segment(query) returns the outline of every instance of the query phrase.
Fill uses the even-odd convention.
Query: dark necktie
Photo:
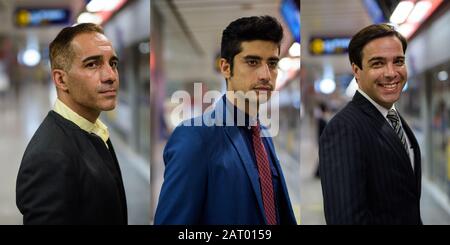
[[[268,225],[276,225],[276,214],[275,209],[274,194],[271,170],[269,164],[268,156],[262,141],[260,134],[260,126],[258,121],[257,126],[251,126],[253,144],[258,170],[263,201],[264,209]]]
[[[388,112],[387,118],[388,118],[392,125],[395,131],[402,143],[408,155],[409,155],[408,147],[406,139],[406,137],[402,128],[399,117],[394,109],[390,109]]]

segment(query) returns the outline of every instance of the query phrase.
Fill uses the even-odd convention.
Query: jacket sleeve
[[[163,156],[165,165],[164,180],[161,190],[155,216],[154,224],[197,224],[201,223],[202,211],[204,208],[208,182],[207,173],[208,173],[207,160],[207,150],[209,146],[200,135],[198,131],[200,127],[190,127],[180,126],[175,129],[165,148]]]
[[[320,138],[319,145],[319,163],[324,203],[325,216],[327,224],[363,224],[371,220],[368,208],[368,202],[366,194],[366,181],[365,160],[363,135],[350,123],[345,121],[341,118],[337,118],[329,123]]]
[[[16,203],[23,216],[23,221],[25,225],[34,225],[43,224],[47,225],[60,224],[72,224],[76,223],[76,203],[78,193],[76,190],[78,189],[76,179],[78,175],[74,162],[68,157],[59,152],[49,151],[39,153],[25,154],[20,167],[16,184]]]

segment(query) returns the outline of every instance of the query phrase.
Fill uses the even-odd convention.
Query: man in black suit
[[[110,140],[107,127],[98,119],[101,111],[115,109],[119,79],[117,68],[118,59],[110,41],[106,38],[101,27],[93,24],[81,24],[71,27],[66,27],[61,31],[50,45],[50,57],[52,78],[56,87],[58,98],[52,111],[50,111],[30,141],[24,154],[18,174],[16,188],[16,203],[23,216],[23,224],[127,224],[127,209],[125,193],[119,165]]]
[[[405,63],[405,53],[407,45],[405,38],[392,27],[386,24],[375,24],[362,29],[352,39],[349,45],[349,56],[352,70],[359,87],[351,102],[330,121],[320,139],[319,150],[321,180],[324,200],[325,217],[328,224],[421,224],[420,210],[421,170],[420,150],[416,139],[411,129],[396,109],[395,103],[399,98],[407,79],[407,69]]]

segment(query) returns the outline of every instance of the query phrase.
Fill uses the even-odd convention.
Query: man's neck
[[[252,103],[247,99],[239,97],[236,96],[234,91],[228,91],[227,90],[226,97],[230,103],[231,103],[240,110],[246,114],[251,117],[257,117],[257,116],[259,109],[259,103]]]
[[[100,113],[99,111],[91,110],[87,109],[87,108],[72,102],[72,100],[71,99],[67,99],[63,96],[58,96],[58,99],[73,111],[90,122],[94,124],[100,115]]]

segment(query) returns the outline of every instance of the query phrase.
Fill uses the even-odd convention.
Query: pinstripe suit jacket
[[[414,170],[398,136],[390,125],[377,109],[363,96],[357,91],[353,100],[330,121],[320,138],[319,147],[319,160],[324,203],[325,216],[327,224],[421,224],[420,212],[421,168],[420,150],[416,139],[408,125],[400,116],[404,130],[408,137],[414,150]]]

